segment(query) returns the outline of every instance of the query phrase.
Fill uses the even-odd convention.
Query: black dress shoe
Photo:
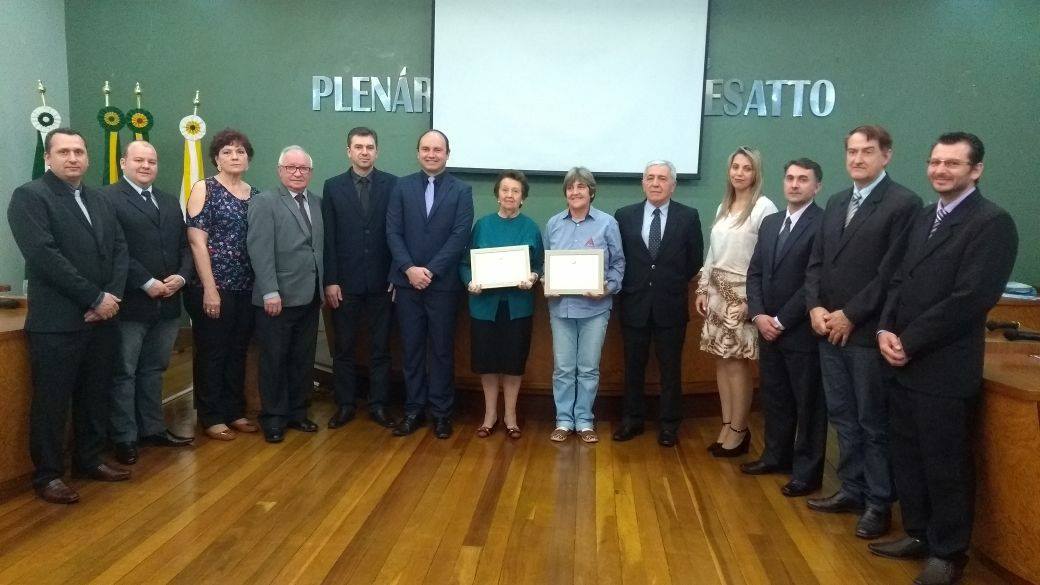
[[[450,437],[453,431],[451,420],[446,417],[436,417],[434,420],[434,435],[439,439],[446,439]]]
[[[341,427],[345,425],[355,418],[356,410],[354,406],[339,406],[328,422],[328,428],[333,429]]]
[[[288,422],[285,427],[293,429],[303,432],[312,433],[318,431],[318,425],[309,419],[305,418],[302,419]]]
[[[929,553],[928,544],[923,540],[909,536],[906,536],[900,539],[892,541],[873,543],[868,544],[868,548],[870,552],[878,556],[895,559],[919,559],[926,558]]]
[[[821,498],[812,498],[807,501],[807,506],[814,511],[832,513],[861,513],[864,509],[864,504],[860,501],[848,495],[841,491],[839,491],[829,497]]]
[[[392,417],[388,415],[385,409],[380,408],[370,411],[369,415],[372,420],[381,426],[387,428],[391,428],[395,427],[397,423]]]
[[[749,450],[751,439],[751,432],[749,427],[739,431],[730,427],[730,429],[737,434],[743,434],[743,439],[738,445],[732,448],[727,448],[721,445],[712,452],[712,455],[717,458],[734,458],[746,454]]]
[[[193,437],[183,437],[166,430],[164,432],[140,438],[139,441],[144,444],[155,446],[168,447],[181,447],[190,445],[194,439]]]
[[[409,435],[413,433],[425,423],[424,418],[420,415],[406,415],[400,423],[396,425],[392,433],[394,436],[398,436],[400,437]]]
[[[128,480],[131,475],[130,471],[102,463],[97,466],[89,469],[75,469],[73,475],[77,477],[84,477],[98,481],[111,482],[115,482]]]
[[[857,537],[870,540],[878,538],[889,532],[891,521],[891,514],[889,509],[873,507],[868,507],[859,518],[855,531]]]
[[[781,493],[787,497],[799,497],[807,495],[816,491],[821,487],[819,483],[811,483],[794,479],[781,487]]]
[[[119,442],[114,444],[114,452],[116,460],[121,464],[126,465],[134,465],[138,460],[138,451],[136,443],[132,442]]]
[[[964,568],[967,562],[966,557],[954,560],[947,560],[936,557],[930,557],[926,562],[923,570],[914,580],[914,585],[951,585],[959,581],[963,575]]]
[[[45,501],[58,504],[71,504],[79,501],[79,496],[77,492],[70,487],[61,479],[57,478],[52,480],[44,486],[35,487],[35,490],[38,496]]]
[[[673,430],[660,430],[658,437],[658,444],[665,447],[675,447],[678,442],[677,432]]]
[[[613,440],[621,442],[628,441],[635,437],[644,433],[644,429],[643,425],[633,424],[623,424],[612,435]]]
[[[264,432],[265,440],[269,443],[281,443],[284,439],[284,430],[280,428],[271,428],[269,429],[265,429]]]
[[[758,475],[779,473],[788,474],[791,472],[791,468],[776,464],[769,463],[760,459],[752,462],[741,464],[740,467],[741,472],[750,475]]]

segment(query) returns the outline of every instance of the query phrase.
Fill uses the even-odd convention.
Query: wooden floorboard
[[[527,421],[522,439],[510,440],[500,431],[487,440],[474,437],[477,417],[462,417],[451,440],[435,440],[427,426],[408,438],[397,438],[362,416],[342,429],[308,434],[289,431],[283,444],[267,445],[261,435],[243,435],[228,444],[200,438],[193,449],[144,448],[131,482],[116,484],[71,480],[84,501],[67,507],[44,504],[27,491],[0,502],[0,583],[115,583],[502,584],[866,584],[910,583],[921,563],[884,560],[869,555],[865,542],[853,537],[854,516],[815,514],[799,499],[784,498],[778,491],[786,478],[775,476],[745,477],[736,466],[749,458],[714,459],[704,449],[718,431],[718,419],[704,418],[685,422],[678,449],[659,448],[653,430],[627,443],[610,442],[611,423],[599,423],[601,443],[587,446],[574,438],[561,445],[548,441],[553,421]],[[167,405],[171,424],[182,433],[190,429],[193,418],[189,397]],[[966,583],[994,584],[1003,582],[979,562],[970,563]],[[324,423],[334,406],[322,399],[312,407],[314,419]],[[753,415],[752,458],[761,448],[761,417]],[[836,489],[831,445],[824,491]]]

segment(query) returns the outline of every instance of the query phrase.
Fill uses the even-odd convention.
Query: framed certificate
[[[546,295],[560,295],[592,293],[604,294],[604,251],[600,249],[581,249],[577,250],[545,250],[545,267],[544,290]]]
[[[470,249],[470,257],[473,283],[480,285],[484,289],[515,287],[521,282],[531,277],[529,245],[475,249]]]

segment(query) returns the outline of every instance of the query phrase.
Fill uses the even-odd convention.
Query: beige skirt
[[[742,306],[747,301],[746,276],[712,267],[708,280],[707,301],[707,314],[701,334],[700,350],[724,358],[758,359],[758,340],[757,329],[749,322]]]

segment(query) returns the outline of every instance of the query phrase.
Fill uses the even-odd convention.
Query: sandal
[[[236,420],[229,425],[231,427],[235,430],[245,433],[255,433],[259,431],[259,427],[244,417]]]
[[[236,435],[234,431],[224,425],[215,425],[214,426],[206,428],[204,432],[211,439],[222,441],[230,441],[235,439]],[[223,426],[222,430],[217,428]]]
[[[476,431],[476,436],[480,438],[487,438],[493,434],[498,425],[498,421],[495,421],[490,427],[486,426],[480,426]]]
[[[517,426],[510,427],[506,425],[506,430],[507,436],[511,439],[515,440],[521,438],[522,434],[521,429]]]
[[[586,443],[597,443],[599,440],[597,435],[593,428],[589,428],[578,431],[578,434],[581,440]]]
[[[550,436],[550,440],[554,442],[562,442],[566,440],[574,431],[573,430],[561,427],[557,427],[559,428],[554,429]]]

